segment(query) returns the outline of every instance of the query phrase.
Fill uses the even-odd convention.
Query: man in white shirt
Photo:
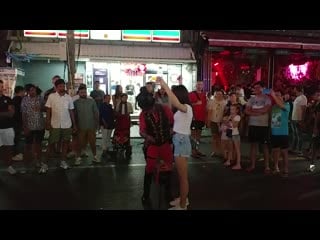
[[[297,96],[293,103],[292,117],[291,121],[293,133],[292,132],[293,136],[292,151],[297,151],[298,155],[302,155],[302,132],[303,122],[305,118],[306,109],[307,105],[307,99],[305,95],[303,94],[303,90],[302,86],[297,86],[293,89],[296,96]]]
[[[46,129],[50,131],[49,140],[48,138],[49,143],[48,147],[47,154],[51,154],[54,144],[62,140],[62,155],[60,167],[64,169],[68,169],[69,167],[65,161],[69,143],[71,139],[72,131],[76,131],[75,127],[75,123],[74,112],[73,113],[74,106],[72,98],[66,93],[65,88],[65,83],[63,79],[58,79],[55,83],[56,92],[49,95],[48,99],[45,105],[47,107],[46,124]]]

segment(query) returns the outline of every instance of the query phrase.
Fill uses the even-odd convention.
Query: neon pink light
[[[213,64],[215,65],[213,66],[218,66],[220,64],[217,62]]]
[[[307,76],[307,73],[309,62],[304,63],[306,64],[300,65],[294,65],[292,64],[288,66],[287,75],[289,77],[295,80],[301,80],[302,78]]]

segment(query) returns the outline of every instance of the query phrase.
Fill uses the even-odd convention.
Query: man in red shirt
[[[141,92],[137,97],[138,106],[142,109],[139,118],[140,135],[145,139],[144,151],[146,162],[144,181],[144,192],[142,198],[142,203],[145,204],[150,203],[150,191],[153,174],[157,166],[159,160],[162,160],[163,171],[161,173],[167,180],[165,184],[167,200],[170,201],[171,196],[170,191],[170,177],[172,169],[173,155],[171,144],[171,131],[173,124],[173,113],[167,106],[156,104],[153,95],[147,92]]]
[[[196,90],[189,93],[189,98],[192,105],[193,111],[193,115],[194,117],[191,125],[192,147],[192,157],[197,158],[201,157],[206,155],[199,151],[199,140],[200,142],[202,128],[205,126],[205,122],[207,117],[207,100],[206,95],[203,91],[203,82],[201,81],[197,81],[196,88]]]

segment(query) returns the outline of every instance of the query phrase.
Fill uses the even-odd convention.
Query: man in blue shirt
[[[284,162],[282,176],[284,177],[288,177],[288,156],[289,138],[288,123],[290,110],[290,106],[288,102],[283,102],[282,94],[280,90],[275,91],[271,90],[270,95],[273,99],[275,103],[272,108],[271,129],[271,141],[274,163],[275,168],[274,170],[274,174],[279,174],[280,170],[278,165],[280,153],[281,153]]]

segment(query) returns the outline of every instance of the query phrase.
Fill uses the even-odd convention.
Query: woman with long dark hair
[[[189,189],[188,176],[188,167],[187,160],[190,156],[192,151],[190,139],[191,129],[190,129],[193,116],[193,112],[189,98],[188,90],[182,85],[175,86],[172,91],[161,77],[157,77],[157,81],[166,92],[173,107],[174,113],[173,136],[174,152],[175,164],[179,177],[180,192],[180,196],[170,203],[173,207],[169,210],[187,210],[187,206],[189,205],[188,198],[187,198]]]
[[[114,109],[116,108],[119,103],[120,105],[121,99],[121,97],[123,93],[123,89],[121,85],[117,85],[116,84],[115,93],[112,97],[112,104]]]

